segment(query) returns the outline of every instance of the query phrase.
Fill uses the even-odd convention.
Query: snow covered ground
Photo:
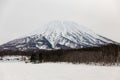
[[[27,64],[23,62],[0,62],[0,80],[120,80],[120,67],[114,66],[95,66],[91,65],[77,64],[58,63],[47,63],[37,64],[33,64],[29,63]]]

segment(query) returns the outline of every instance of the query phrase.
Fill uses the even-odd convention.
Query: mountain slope
[[[76,23],[75,22],[67,21],[61,22],[63,21],[53,21],[43,26],[34,33],[33,34],[32,36],[28,36],[23,38],[14,40],[2,45],[1,48],[4,49],[17,49],[21,50],[36,49],[59,49],[64,48],[62,49],[71,48],[80,48],[94,46],[98,46],[103,44],[114,43],[112,40],[106,38],[96,34],[90,30],[89,30],[83,26]]]

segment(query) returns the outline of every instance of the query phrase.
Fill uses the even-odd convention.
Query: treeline
[[[55,50],[34,50],[22,51],[18,51],[6,50],[0,51],[0,56],[11,55],[17,55],[26,56],[30,57],[30,61],[35,63],[48,62],[65,62],[80,63],[87,63],[85,64],[97,63],[105,65],[106,64],[119,64],[120,62],[120,46],[115,44],[107,44],[109,45],[104,45],[97,47],[93,47],[78,49],[71,49],[63,50],[65,49]]]
[[[87,63],[85,64],[98,63],[104,65],[108,64],[112,65],[110,64],[119,64],[120,60],[120,49],[119,45],[113,44],[109,44],[107,45],[106,45],[98,47],[94,47],[79,49],[64,50],[60,49],[62,50],[55,50],[44,52],[39,51],[35,54],[32,54],[31,57],[30,61],[31,60],[33,62],[65,62],[80,63]]]

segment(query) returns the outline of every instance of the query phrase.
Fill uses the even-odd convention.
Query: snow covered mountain
[[[98,46],[104,44],[113,43],[115,42],[111,40],[96,34],[90,30],[81,25],[78,24],[74,22],[68,21],[52,21],[45,25],[40,27],[40,29],[31,35],[26,37],[14,40],[0,46],[0,48],[5,49],[16,49],[20,50],[37,49],[59,49],[64,48],[62,49],[71,48],[80,48],[94,46]]]

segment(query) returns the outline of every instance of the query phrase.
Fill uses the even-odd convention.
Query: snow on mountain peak
[[[48,32],[56,31],[58,33],[62,33],[71,32],[75,32],[79,31],[84,32],[90,32],[90,33],[92,32],[85,27],[81,25],[71,21],[61,21],[55,20],[57,21],[52,21],[40,27],[41,28],[36,31],[35,32],[35,33],[40,34],[42,34]]]
[[[44,24],[46,25],[40,27],[40,29],[34,33],[33,32],[32,36],[28,36],[24,38],[18,39],[11,41],[6,44],[2,45],[2,47],[6,48],[4,49],[12,47],[13,48],[22,49],[20,50],[27,49],[52,49],[69,48],[79,48],[93,46],[97,46],[102,44],[113,43],[113,41],[98,35],[93,32],[85,27],[81,25],[71,21],[52,21],[47,24]]]

